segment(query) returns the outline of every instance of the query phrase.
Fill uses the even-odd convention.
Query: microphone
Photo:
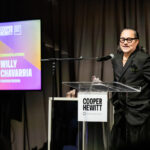
[[[98,61],[106,61],[110,59],[113,59],[114,58],[114,54],[110,54],[108,55],[103,57],[97,58],[95,59]]]

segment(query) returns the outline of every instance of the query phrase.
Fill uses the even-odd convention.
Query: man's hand
[[[74,89],[72,90],[68,92],[67,91],[66,97],[76,97],[76,90]]]
[[[94,75],[92,77],[92,82],[103,82],[101,80]]]

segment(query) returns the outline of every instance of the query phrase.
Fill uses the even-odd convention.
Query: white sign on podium
[[[78,95],[78,121],[95,122],[107,122],[107,108],[108,104],[107,101],[108,101],[107,99],[108,95],[107,97],[107,92],[79,92]]]

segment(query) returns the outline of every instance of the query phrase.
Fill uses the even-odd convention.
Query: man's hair
[[[135,29],[131,28],[124,28],[121,32],[121,33],[125,30],[130,30],[134,31],[135,38],[139,39],[139,34]]]

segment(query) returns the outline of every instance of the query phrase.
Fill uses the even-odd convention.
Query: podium
[[[63,82],[64,85],[67,86],[77,89],[78,93],[78,99],[74,99],[72,100],[77,100],[79,105],[80,98],[79,100],[80,95],[84,96],[83,97],[90,94],[90,96],[94,94],[101,96],[104,92],[107,96],[107,99],[99,98],[98,99],[99,101],[95,103],[97,103],[98,104],[102,99],[102,103],[105,103],[107,109],[103,112],[108,114],[102,114],[98,115],[98,113],[94,113],[92,112],[92,119],[94,119],[94,114],[96,114],[98,116],[106,115],[107,120],[103,119],[106,121],[101,121],[101,118],[99,117],[97,118],[100,118],[100,120],[96,121],[97,120],[91,121],[91,120],[89,121],[87,120],[88,116],[87,114],[90,114],[91,117],[91,115],[90,113],[84,112],[82,111],[83,118],[81,117],[84,120],[79,120],[80,123],[82,123],[81,128],[79,125],[78,129],[79,127],[78,135],[80,136],[81,135],[81,139],[79,136],[78,138],[78,150],[94,150],[93,148],[89,148],[89,141],[87,137],[88,136],[88,122],[99,122],[101,123],[102,131],[102,137],[99,138],[102,138],[98,140],[103,141],[102,144],[103,146],[98,150],[109,150],[110,133],[111,127],[110,129],[111,124],[110,119],[110,101],[109,101],[112,92],[122,92],[126,93],[133,92],[139,92],[141,91],[140,87],[134,87],[117,82],[111,82],[113,83],[105,82]],[[79,109],[78,111],[78,119],[80,118]],[[51,118],[49,118],[49,124],[51,124]],[[92,108],[94,107],[88,107],[88,111]],[[49,110],[49,117],[50,115],[50,110],[50,108]],[[50,143],[50,140],[48,140],[48,143]],[[95,102],[95,98],[97,100],[95,97],[94,99],[94,103]],[[52,106],[50,105],[49,105],[49,108]],[[80,108],[78,104],[78,109]],[[101,113],[101,110],[98,112]],[[90,101],[92,99],[91,97]],[[105,101],[106,101],[107,101],[106,104]],[[50,137],[50,132],[49,135]]]

